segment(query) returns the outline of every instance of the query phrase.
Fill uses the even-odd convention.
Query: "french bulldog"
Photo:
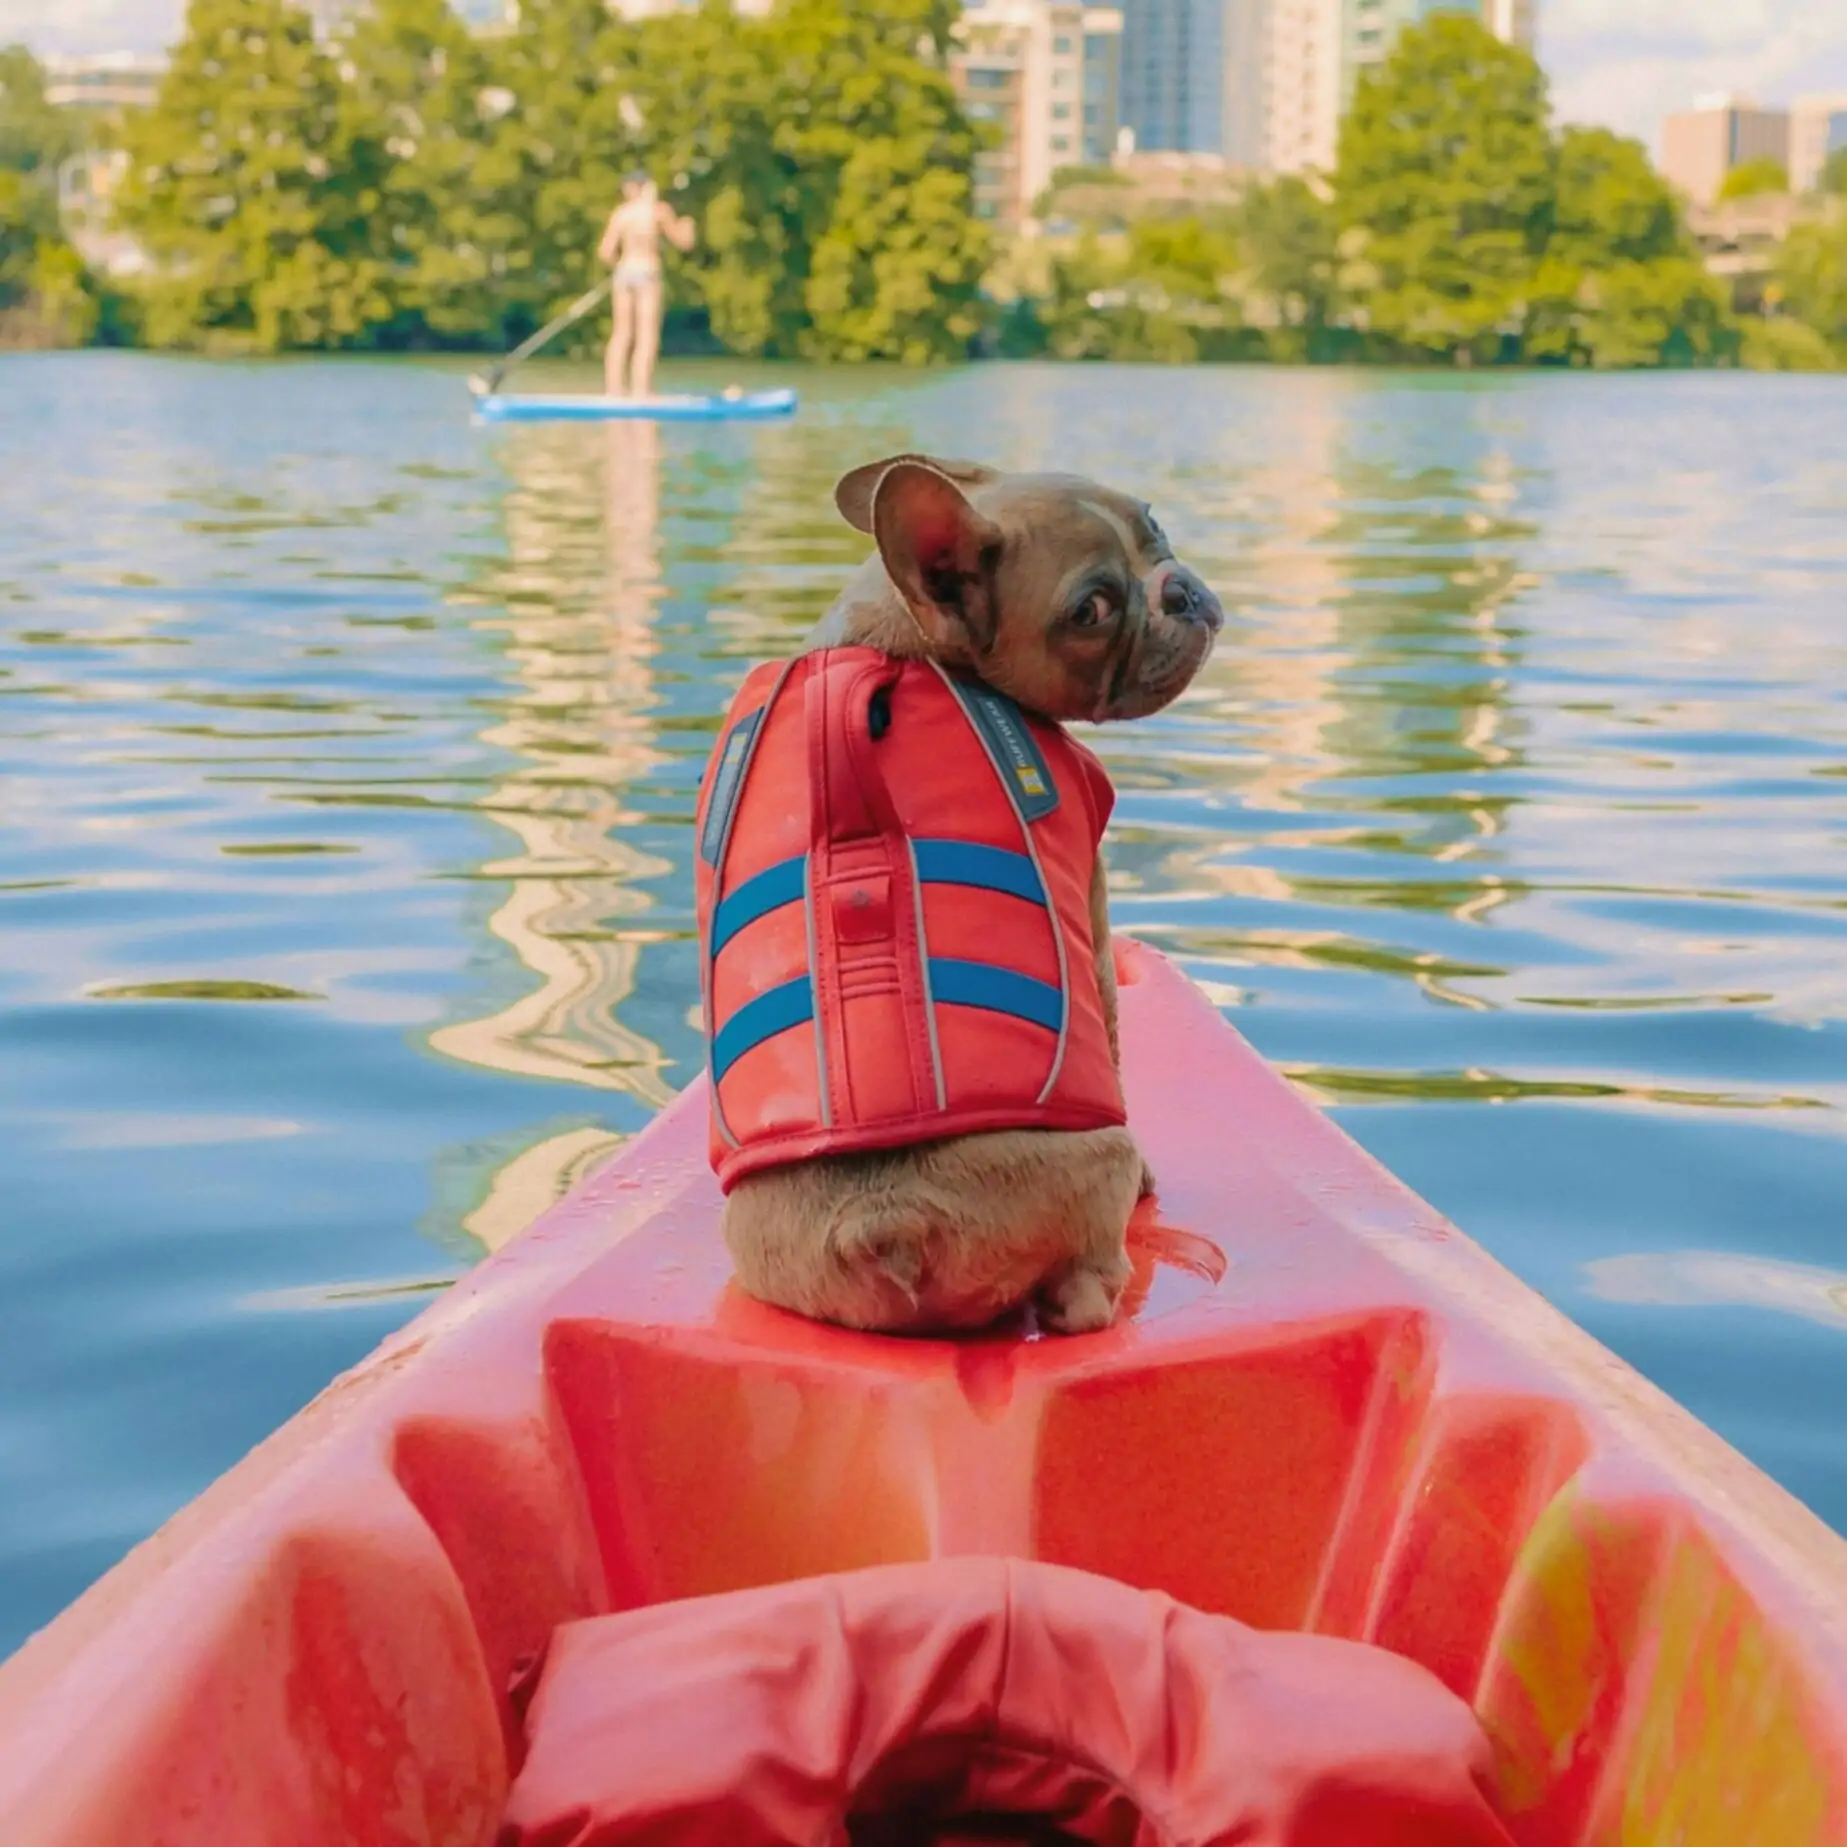
[[[877,552],[851,580],[804,649],[855,647],[940,666],[950,675],[981,682],[1035,720],[1103,722],[1146,717],[1173,702],[1203,666],[1224,620],[1218,598],[1179,561],[1148,505],[1074,474],[1009,474],[972,463],[907,453],[854,469],[837,484],[836,505],[849,524],[876,540]],[[1031,1302],[1046,1330],[1074,1334],[1110,1324],[1131,1272],[1124,1237],[1137,1202],[1154,1183],[1127,1126],[1072,1131],[1013,1128],[928,1139],[906,1146],[810,1158],[744,1175],[727,1195],[723,1229],[741,1287],[751,1295],[803,1315],[857,1329],[920,1333],[982,1327]],[[1118,1061],[1116,985],[1101,854],[1089,874],[1088,932],[1111,1063]],[[943,743],[980,753],[975,738]]]

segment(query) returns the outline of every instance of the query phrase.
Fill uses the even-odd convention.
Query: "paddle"
[[[494,395],[505,378],[514,368],[564,330],[597,308],[613,288],[613,276],[609,276],[499,361],[485,376],[473,375],[467,382],[477,397]]]

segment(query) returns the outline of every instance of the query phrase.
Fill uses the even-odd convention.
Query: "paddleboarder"
[[[664,291],[660,246],[661,237],[683,252],[691,249],[696,238],[693,221],[675,212],[645,173],[632,173],[624,183],[624,197],[610,216],[599,246],[599,259],[613,270],[613,325],[605,362],[606,393],[611,397],[647,398],[652,395],[654,369],[659,349]]]

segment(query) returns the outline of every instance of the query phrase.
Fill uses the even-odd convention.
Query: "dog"
[[[906,453],[853,470],[835,488],[839,512],[878,545],[794,661],[759,668],[744,684],[707,773],[700,803],[700,916],[713,1079],[712,1158],[726,1192],[722,1231],[747,1294],[814,1319],[863,1330],[918,1333],[979,1329],[1030,1303],[1047,1331],[1075,1334],[1109,1325],[1131,1274],[1124,1234],[1153,1179],[1124,1121],[1105,874],[1097,842],[1114,795],[1100,766],[1062,724],[1136,719],[1164,708],[1194,680],[1224,621],[1218,598],[1182,564],[1144,503],[1073,474],[1007,474],[973,463]]]

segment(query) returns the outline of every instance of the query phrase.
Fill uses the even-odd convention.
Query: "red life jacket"
[[[698,908],[712,1082],[711,1161],[726,1191],[744,1174],[820,1155],[893,1148],[981,1131],[1023,1128],[1086,1130],[1125,1122],[1096,979],[1088,894],[1114,792],[1100,763],[1056,725],[1032,718],[988,687],[866,648],[836,648],[755,670],[740,691],[707,771],[699,806]]]
[[[1496,1753],[1468,1705],[1423,1667],[1383,1649],[1323,1635],[1261,1632],[1119,1582],[1038,1561],[957,1556],[699,1596],[558,1625],[524,1715],[529,1752],[508,1796],[499,1847],[788,1847],[788,1843],[1053,1841],[1119,1847],[1514,1847],[1492,1805]]]

